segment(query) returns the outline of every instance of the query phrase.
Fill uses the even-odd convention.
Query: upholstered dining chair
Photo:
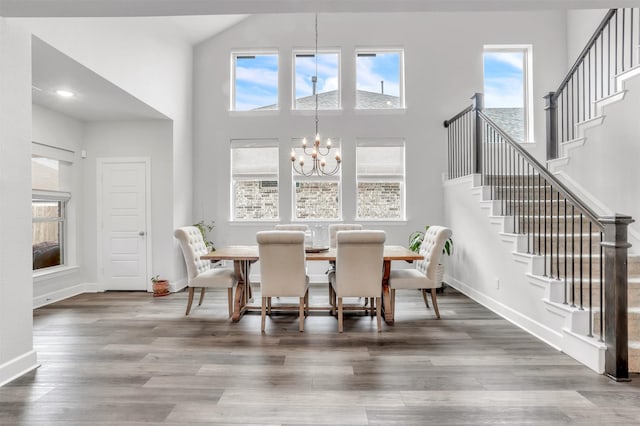
[[[329,248],[336,248],[336,234],[338,231],[359,230],[363,228],[361,224],[330,224],[328,228],[329,236],[330,239],[329,244]]]
[[[430,289],[433,307],[437,318],[439,319],[440,315],[437,303],[436,294],[436,289],[442,286],[443,267],[440,262],[446,241],[451,237],[452,231],[448,228],[440,226],[430,226],[426,232],[422,243],[420,247],[419,253],[424,256],[424,260],[416,261],[415,268],[391,270],[389,281],[389,286],[391,290],[391,309],[395,314],[395,297],[396,289],[421,289],[426,305],[426,290]]]
[[[304,332],[305,309],[308,304],[308,298],[309,278],[306,273],[306,267],[304,241],[304,231],[286,231],[274,230],[257,232],[256,236],[259,252],[260,276],[260,285],[262,302],[261,313],[261,331],[265,332],[265,320],[267,303],[271,312],[270,297],[299,297],[299,331]]]
[[[377,320],[378,333],[382,330],[381,325],[381,287],[383,272],[383,262],[384,244],[386,236],[384,231],[372,230],[353,230],[349,231],[339,231],[336,235],[336,270],[329,273],[329,281],[333,292],[331,304],[335,308],[337,298],[338,326],[339,333],[343,333],[343,297],[362,297],[375,299],[375,303],[369,309],[375,309]]]
[[[305,232],[309,230],[309,229],[308,225],[302,224],[277,224],[273,229],[277,230],[302,231]]]
[[[189,291],[188,302],[185,315],[189,315],[192,305],[195,288],[201,288],[200,299],[198,305],[202,304],[206,288],[226,288],[228,300],[228,313],[230,318],[233,310],[233,286],[237,283],[237,279],[233,270],[229,268],[212,268],[210,261],[201,260],[200,256],[208,253],[202,234],[198,228],[193,226],[178,227],[174,232],[174,236],[179,240],[186,265]]]

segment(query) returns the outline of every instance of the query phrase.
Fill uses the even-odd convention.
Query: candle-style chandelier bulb
[[[325,146],[321,146],[321,140],[319,132],[318,120],[318,92],[317,88],[318,74],[318,16],[316,12],[315,17],[315,75],[311,78],[315,103],[315,137],[313,147],[308,147],[306,136],[302,141],[301,145],[302,151],[302,156],[306,155],[312,157],[311,167],[305,171],[304,166],[304,161],[301,157],[297,165],[295,151],[293,148],[291,154],[292,168],[298,174],[306,176],[310,176],[315,175],[319,176],[328,175],[334,175],[339,172],[341,161],[340,153],[336,149],[335,159],[337,164],[330,170],[325,170],[326,160],[332,149],[332,143],[330,139],[327,139]]]

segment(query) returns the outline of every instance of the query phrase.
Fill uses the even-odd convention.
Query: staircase
[[[568,307],[582,311],[591,307],[591,324],[573,324],[587,335],[602,341],[601,335],[603,326],[601,308],[604,292],[601,283],[601,267],[599,255],[602,237],[586,217],[575,214],[575,208],[557,201],[557,193],[538,176],[525,178],[505,177],[493,177],[495,185],[492,191],[491,185],[483,186],[483,193],[487,196],[484,203],[488,203],[495,221],[499,216],[504,226],[502,238],[510,238],[517,242],[514,251],[520,255],[537,257],[535,266],[530,272],[532,280],[550,285],[549,297],[545,302],[563,308]],[[628,288],[627,293],[628,312],[629,372],[640,372],[640,256],[629,255],[627,259]],[[510,185],[502,184],[507,179]],[[486,179],[491,182],[492,177]]]

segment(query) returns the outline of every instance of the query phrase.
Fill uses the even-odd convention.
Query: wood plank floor
[[[226,319],[226,290],[208,293],[202,306],[193,308],[191,315],[185,318],[186,296],[184,292],[157,299],[146,293],[113,292],[81,295],[34,311],[34,343],[42,367],[0,388],[0,424],[32,425],[239,424],[332,424],[535,425],[636,425],[640,423],[640,377],[636,375],[631,383],[617,383],[597,374],[541,342],[450,288],[438,297],[442,319],[436,320],[417,291],[398,291],[396,326],[384,326],[384,333],[377,333],[375,318],[353,314],[345,319],[345,333],[338,335],[336,319],[317,312],[307,318],[304,333],[298,333],[298,319],[290,313],[267,318],[267,334],[260,335],[260,315],[245,315],[238,324]],[[311,288],[313,303],[327,303],[326,288]]]

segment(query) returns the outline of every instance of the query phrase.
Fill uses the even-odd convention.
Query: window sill
[[[356,115],[405,115],[407,112],[407,108],[387,109],[356,109],[354,110]]]
[[[276,116],[280,114],[279,108],[274,110],[257,110],[241,111],[229,110],[229,117],[247,117],[270,116]]]
[[[341,107],[336,109],[318,109],[318,116],[337,116],[341,115],[344,111]],[[311,109],[304,109],[306,110],[298,109],[292,109],[291,112],[292,115],[307,116],[315,116],[315,110]]]
[[[265,220],[257,219],[250,220],[231,220],[227,222],[231,226],[258,226],[264,224],[277,224],[281,223],[279,219],[263,219]]]
[[[362,219],[356,218],[355,221],[356,223],[367,224],[383,224],[391,226],[404,226],[408,224],[408,221],[405,219],[370,219],[372,218]]]
[[[79,270],[79,266],[75,266],[62,266],[47,268],[44,270],[38,270],[37,272],[33,272],[32,276],[33,278],[33,283],[59,277],[67,275]]]

